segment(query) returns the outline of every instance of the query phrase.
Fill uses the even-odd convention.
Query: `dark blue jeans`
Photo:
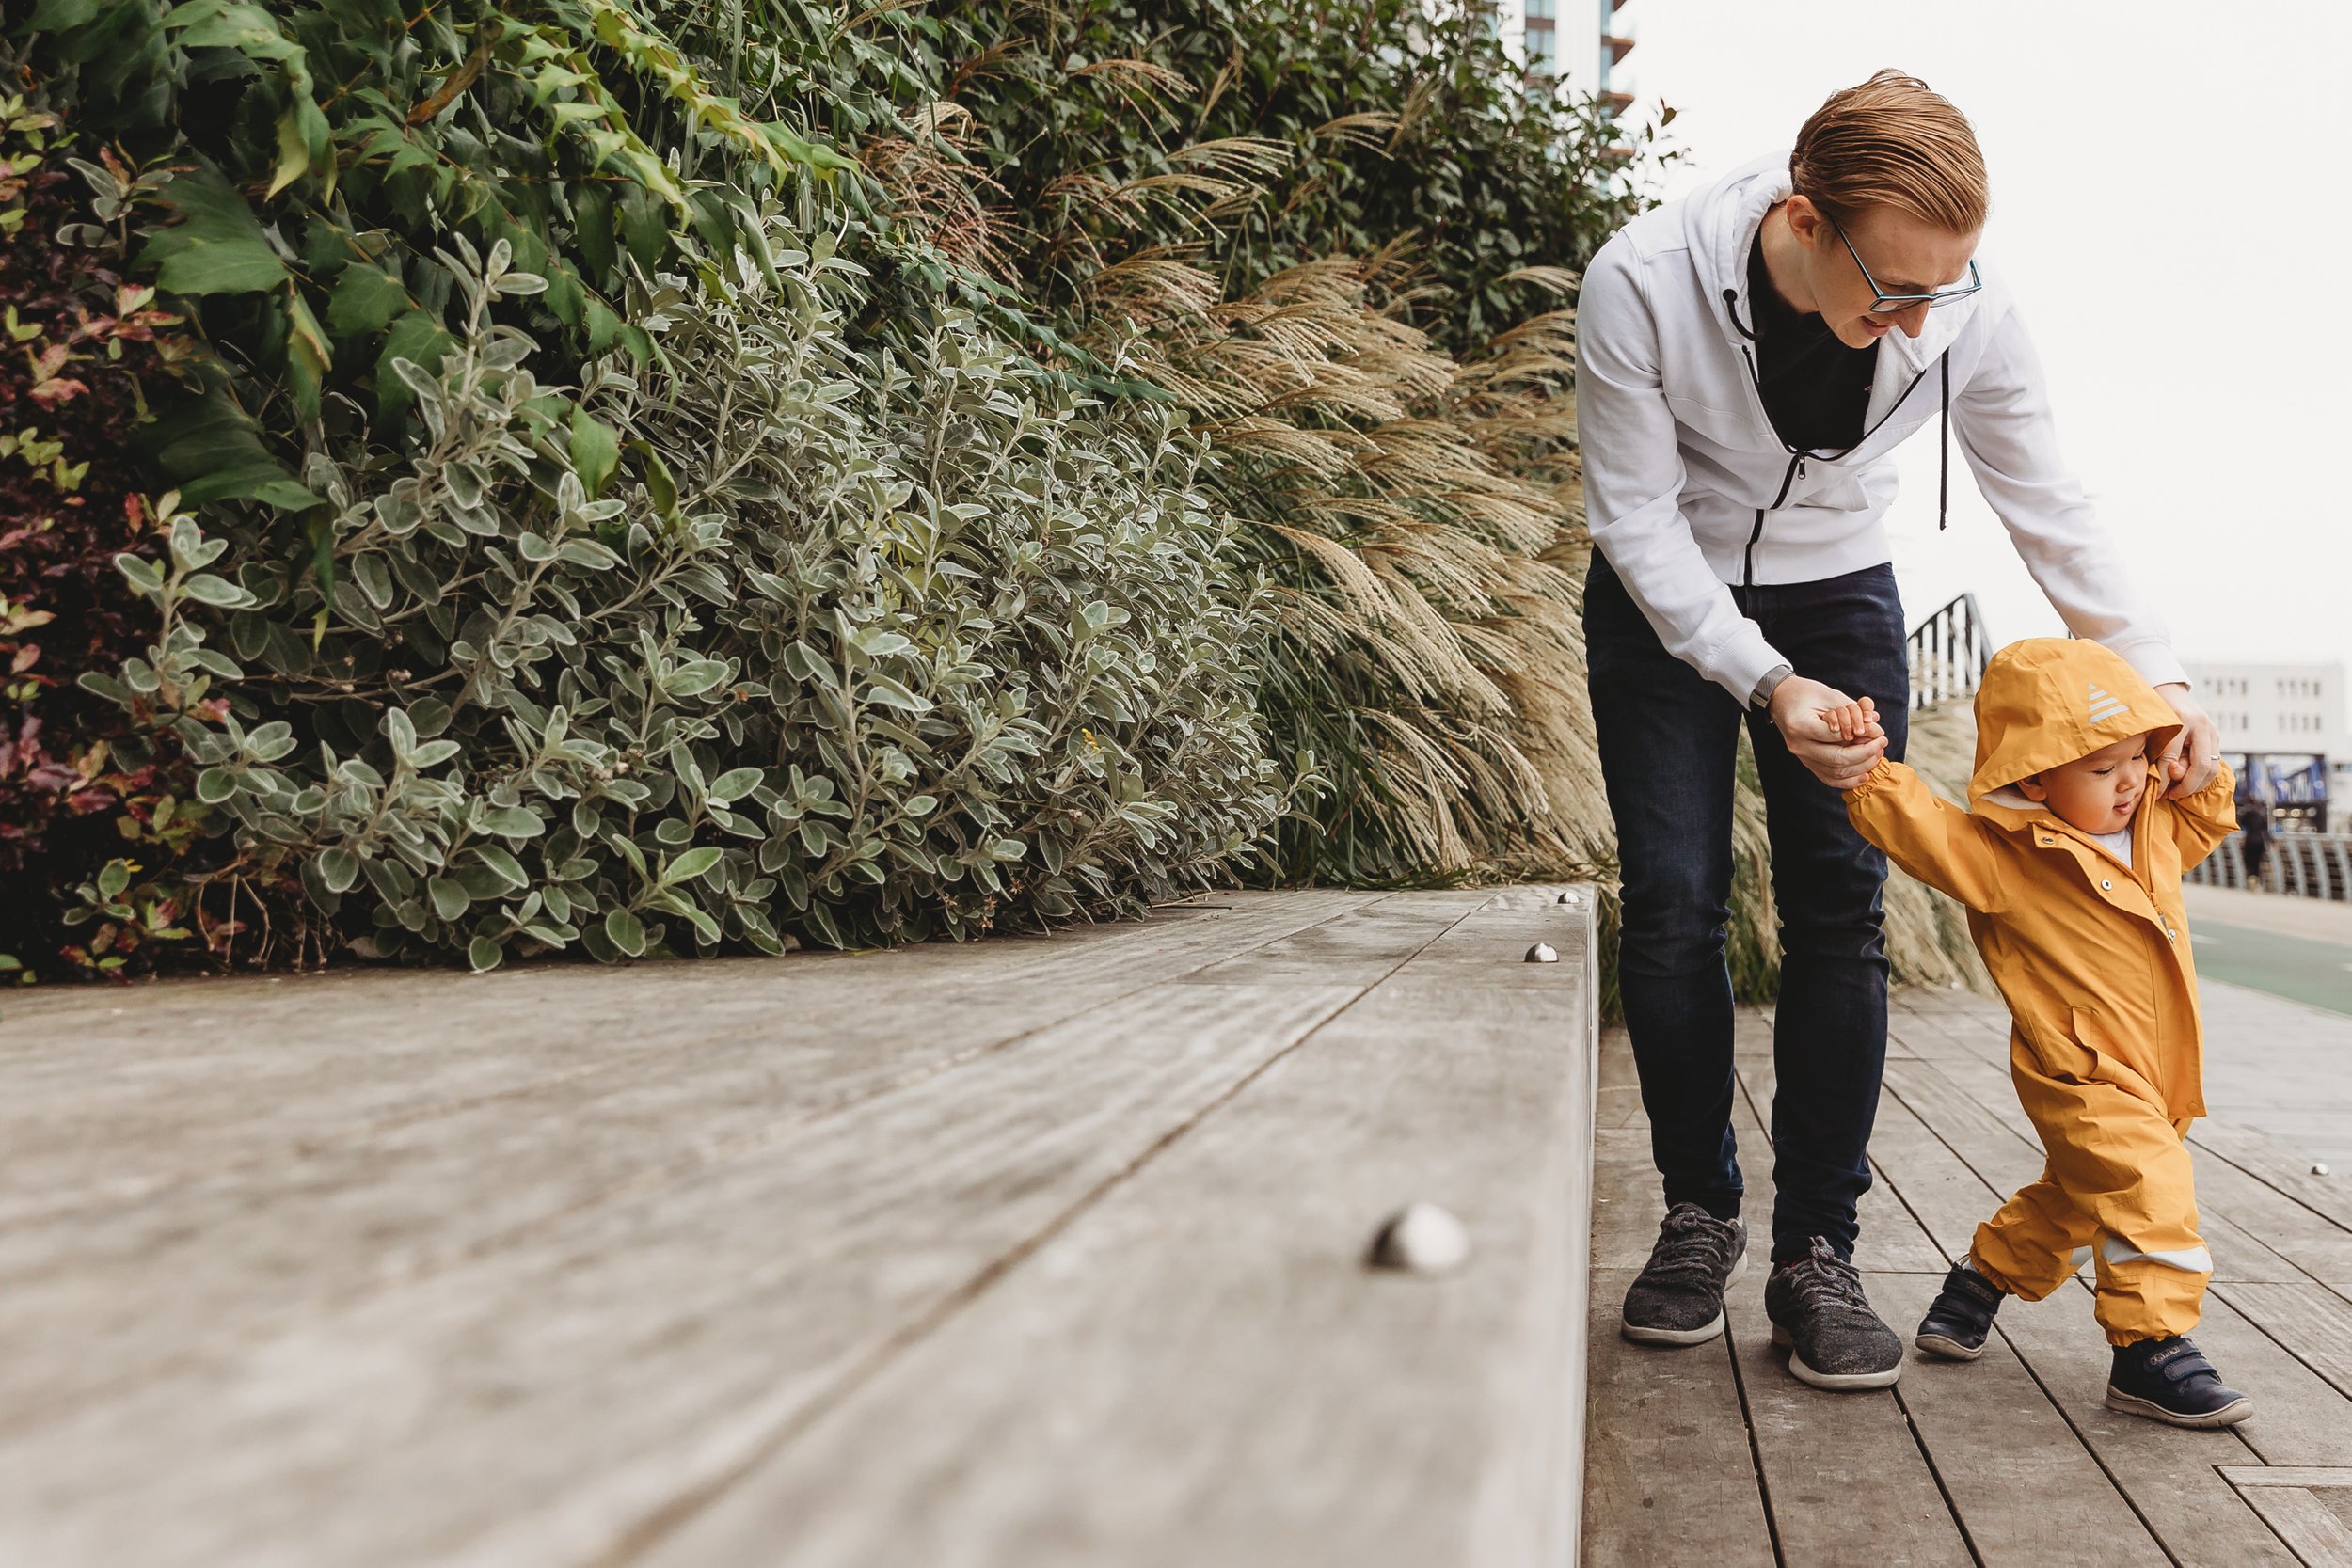
[[[1587,579],[1584,619],[1599,754],[1620,847],[1624,907],[1619,968],[1624,1010],[1667,1203],[1697,1202],[1724,1219],[1737,1214],[1743,1187],[1733,1132],[1733,1000],[1724,954],[1732,875],[1733,793],[1739,726],[1748,724],[1767,812],[1772,886],[1783,957],[1774,1034],[1772,1257],[1802,1257],[1815,1235],[1851,1257],[1885,1053],[1888,983],[1881,919],[1885,857],[1853,832],[1837,793],[1820,783],[1790,753],[1771,722],[1667,652],[1615,574],[1597,552]],[[1875,701],[1898,760],[1907,734],[1909,681],[1903,615],[1890,565],[1819,581],[1733,589],[1736,600],[1801,674]]]

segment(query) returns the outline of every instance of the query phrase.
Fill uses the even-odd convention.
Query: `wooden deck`
[[[1617,1035],[1605,1038],[1597,1155],[1585,1562],[1593,1568],[1937,1564],[2352,1568],[2352,1173],[2313,1177],[2309,1159],[2245,1125],[2202,1121],[2194,1134],[2201,1214],[2217,1267],[2199,1340],[2258,1407],[2249,1424],[2217,1433],[2182,1432],[2103,1410],[2106,1354],[2086,1286],[2034,1306],[2007,1303],[1983,1359],[1964,1366],[1914,1358],[1890,1391],[1828,1394],[1796,1384],[1768,1342],[1758,1271],[1735,1288],[1727,1340],[1686,1352],[1632,1346],[1616,1334],[1618,1301],[1648,1252],[1661,1207],[1629,1052]],[[2006,1069],[2007,1017],[1995,1004],[1953,993],[1899,993],[1858,1258],[1875,1306],[1906,1337],[1978,1222],[2041,1168],[2040,1147],[2016,1104]],[[2254,1117],[2293,1086],[2310,1114],[2352,1117],[2352,1022],[2224,988],[2208,988],[2215,1103],[2239,1096]],[[1766,1117],[1774,1083],[1767,1019],[1742,1019],[1738,1120],[1758,1264],[1772,1202]]]
[[[1563,1563],[1578,1539],[1594,1070],[1589,899],[1523,891],[1232,895],[1172,908],[1147,924],[893,954],[449,974],[372,973],[11,994],[0,1000],[0,1562],[14,1568],[620,1563],[866,1568]],[[1473,1248],[1465,1267],[1437,1277],[1368,1270],[1364,1251],[1384,1215],[1425,1198],[1461,1217]],[[1521,961],[1540,939],[1561,961]]]

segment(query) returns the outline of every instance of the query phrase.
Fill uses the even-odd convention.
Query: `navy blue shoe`
[[[1953,1265],[1936,1299],[1931,1304],[1914,1339],[1919,1351],[1947,1360],[1975,1360],[1981,1353],[2004,1293],[1985,1276],[1963,1262]]]
[[[2188,1428],[2213,1428],[2237,1424],[2252,1415],[2252,1402],[2245,1395],[2223,1385],[2217,1370],[2185,1337],[2174,1336],[2115,1348],[2105,1404],[2107,1408]]]

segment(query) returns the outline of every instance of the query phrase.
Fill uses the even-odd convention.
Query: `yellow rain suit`
[[[1975,703],[1979,739],[1967,811],[1935,797],[1909,768],[1883,760],[1846,799],[1851,821],[1904,870],[1964,904],[1974,942],[2012,1012],[2011,1077],[2046,1149],[2045,1171],[1977,1230],[1971,1253],[1981,1273],[2012,1294],[2038,1301],[2069,1278],[2084,1248],[2095,1247],[2098,1319],[2114,1345],[2185,1333],[2196,1325],[2212,1262],[2199,1231],[2185,1130],[2203,1112],[2200,1008],[2181,891],[2183,875],[2235,829],[2233,780],[2226,767],[2207,787],[2179,801],[2161,798],[2165,781],[2154,767],[2132,822],[2132,864],[2126,868],[2095,840],[2015,789],[2018,781],[2146,731],[2158,751],[2179,729],[2169,706],[2118,654],[2090,640],[2039,639],[2010,644],[1991,660]]]

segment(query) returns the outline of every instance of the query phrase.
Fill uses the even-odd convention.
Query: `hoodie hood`
[[[2169,704],[2117,652],[2090,639],[2042,638],[2017,641],[2000,650],[1988,664],[1974,704],[1978,736],[1975,770],[1968,788],[1972,811],[1988,805],[2033,815],[2046,810],[2011,787],[2031,775],[2075,760],[2117,741],[2153,731],[2160,750],[2181,729]]]
[[[1793,193],[1788,153],[1782,150],[1743,166],[1688,198],[1683,211],[1684,239],[1708,299],[1715,305],[1720,330],[1734,350],[1741,348],[1752,335],[1755,313],[1749,292],[1747,260],[1767,213]],[[1898,329],[1881,339],[1882,366],[1888,355],[1915,376],[1949,348],[1982,299],[1981,293],[1929,311],[1920,337],[1914,339]]]

